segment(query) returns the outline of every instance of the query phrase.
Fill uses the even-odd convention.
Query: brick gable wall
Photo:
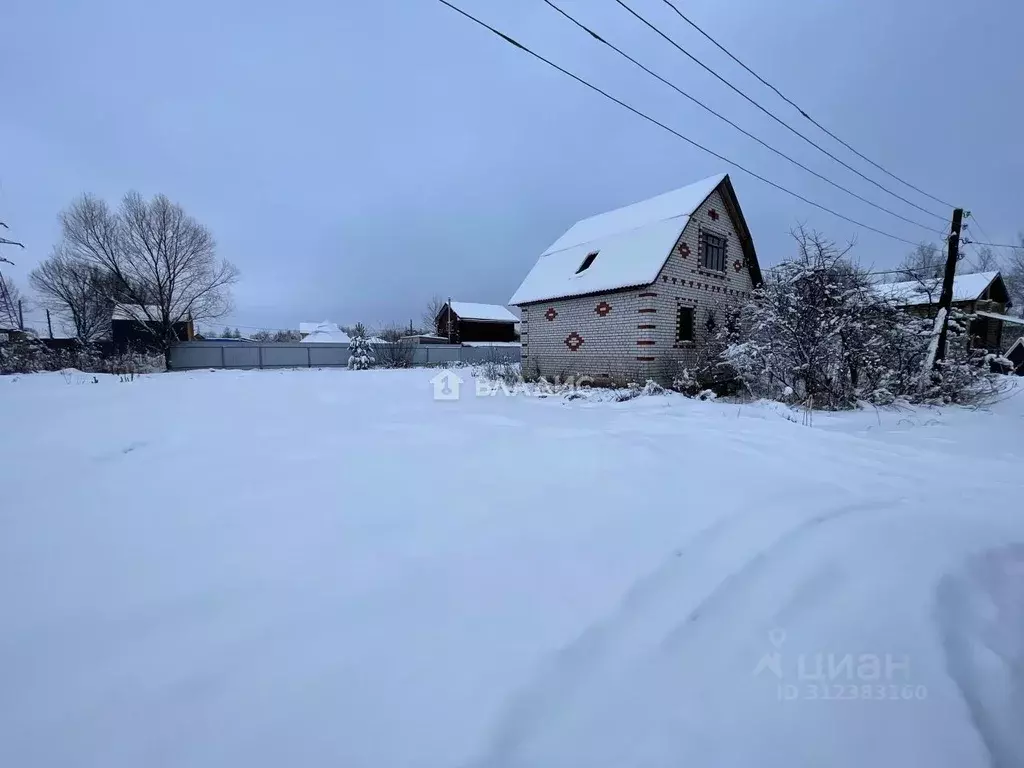
[[[738,233],[717,190],[695,212],[654,283],[632,289],[536,303],[522,306],[523,371],[527,375],[561,376],[584,375],[620,383],[629,381],[642,382],[648,378],[670,380],[682,365],[693,365],[699,345],[705,342],[708,313],[714,311],[718,324],[724,322],[724,309],[741,304],[753,290],[750,271],[745,262]],[[708,272],[700,266],[700,234],[705,230],[727,239],[725,273]],[[678,343],[676,324],[679,305],[694,307],[695,342]]]

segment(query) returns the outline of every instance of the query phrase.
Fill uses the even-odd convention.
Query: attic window
[[[577,270],[575,274],[580,274],[589,268],[593,263],[597,256],[599,252],[595,251],[588,254],[583,261]]]

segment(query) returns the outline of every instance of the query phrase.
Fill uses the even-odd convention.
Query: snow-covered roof
[[[306,334],[311,333],[317,329],[317,327],[324,323],[328,321],[324,321],[320,322],[299,322],[299,329],[300,334]]]
[[[349,343],[351,338],[334,323],[325,321],[317,324],[311,332],[302,339],[302,343]]]
[[[937,303],[942,289],[942,278],[929,278],[924,280],[913,280],[877,285],[876,289],[880,294],[903,306],[916,306]],[[958,275],[954,278],[953,291],[953,302],[978,300],[992,282],[1001,274],[997,271]]]
[[[726,178],[726,174],[719,174],[656,197],[579,221],[549,247],[540,257],[509,302],[514,305],[648,284],[655,280],[692,214]],[[591,252],[597,254],[590,267],[579,273],[580,266]]]
[[[449,303],[451,308],[460,319],[493,322],[518,322],[519,318],[503,305],[453,301]]]

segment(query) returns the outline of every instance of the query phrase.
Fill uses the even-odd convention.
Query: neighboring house
[[[513,342],[517,340],[515,327],[519,320],[506,306],[498,305],[451,301],[444,304],[435,318],[436,334],[453,343],[474,342]]]
[[[1024,334],[1024,319],[1004,314],[1012,304],[1000,271],[958,275],[954,278],[953,291],[953,306],[964,312],[977,316],[971,322],[969,330],[973,346],[994,350],[1005,351]],[[935,317],[942,288],[942,279],[930,279],[906,281],[879,285],[876,290],[911,313],[923,317]]]
[[[351,341],[350,337],[335,323],[326,321],[315,324],[312,328],[308,327],[312,324],[300,323],[300,334],[303,334],[302,343],[343,343],[347,344]]]
[[[401,337],[401,341],[407,341],[416,344],[447,344],[448,340],[447,337],[434,334],[414,334]]]
[[[762,280],[752,239],[728,175],[723,173],[683,188],[578,222],[542,254],[510,301],[521,308],[523,370],[529,375],[585,375],[610,382],[641,381],[647,378],[671,379],[682,366],[694,365],[698,352],[729,309],[738,307]]]
[[[315,322],[299,322],[299,329],[300,339],[304,339],[308,335],[316,330],[318,326],[328,322],[323,320],[323,323]]]
[[[114,307],[111,320],[111,340],[115,348],[122,349],[127,347],[152,349],[157,347],[156,339],[160,332],[159,326],[149,319],[161,316],[160,308],[156,306],[126,305],[122,304]],[[174,337],[179,341],[191,341],[196,337],[192,320],[183,320],[173,324]]]

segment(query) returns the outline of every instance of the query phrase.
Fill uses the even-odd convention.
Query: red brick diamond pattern
[[[743,262],[737,258],[733,264],[734,271],[740,272],[743,266]]]
[[[708,213],[709,216],[712,220],[717,221],[719,217],[719,216],[718,212],[714,209],[710,209]]]
[[[690,254],[690,250],[687,244],[683,243],[680,248],[680,253],[683,258],[687,258]]]
[[[545,314],[545,318],[549,321],[554,321],[558,314],[558,313],[554,307],[551,307],[546,310]]]
[[[583,345],[584,339],[578,333],[574,331],[566,338],[564,342],[571,352],[576,352]]]
[[[595,307],[595,311],[599,316],[604,317],[608,315],[612,309],[611,305],[604,301],[602,301]]]

